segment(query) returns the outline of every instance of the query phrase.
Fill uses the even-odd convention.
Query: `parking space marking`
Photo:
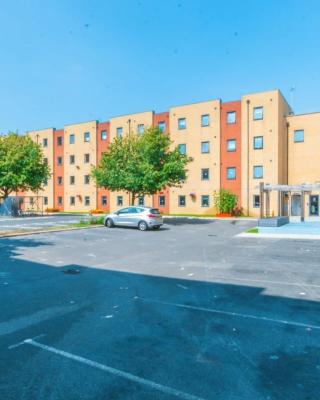
[[[139,297],[135,300],[140,300],[145,302],[152,303],[181,308],[197,311],[206,312],[241,318],[258,320],[266,322],[288,325],[303,328],[320,330],[320,325],[316,325],[308,324],[297,322],[271,318],[269,317],[260,317],[255,315],[238,313],[237,312],[225,311],[221,310],[202,307],[193,306],[184,304],[167,302],[166,301],[156,300]]]
[[[120,370],[114,368],[91,360],[50,346],[40,343],[33,339],[27,339],[22,342],[25,344],[30,345],[41,349],[66,358],[89,366],[103,371],[111,374],[120,378],[123,378],[166,394],[185,400],[206,400],[204,399],[175,389],[137,376],[127,372]]]

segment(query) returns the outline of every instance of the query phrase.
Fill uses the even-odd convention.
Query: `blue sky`
[[[311,0],[254,1],[242,0],[217,1],[213,0],[117,0],[38,0],[0,0],[0,132],[18,129],[21,133],[27,130],[49,127],[59,128],[66,124],[94,119],[104,121],[116,115],[149,110],[164,111],[173,105],[218,98],[225,101],[239,99],[242,94],[279,88],[293,105],[296,113],[320,111],[320,54],[318,50],[320,41],[320,2]],[[295,87],[295,91],[290,94],[290,87]]]

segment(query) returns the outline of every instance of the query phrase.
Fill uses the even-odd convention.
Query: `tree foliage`
[[[18,191],[25,191],[29,190],[34,191],[40,190],[45,181],[49,178],[50,174],[49,168],[47,164],[44,160],[42,151],[39,145],[35,143],[27,136],[21,136],[15,133],[8,133],[10,134],[0,136],[0,196],[6,198],[13,192]]]
[[[220,189],[219,191],[215,193],[214,197],[214,201],[216,209],[221,213],[232,213],[236,206],[237,202],[237,197],[235,194],[228,190],[224,189]]]
[[[111,143],[107,152],[103,155],[99,166],[93,169],[92,174],[96,181],[97,186],[106,188],[112,191],[125,191],[132,194],[132,205],[137,196],[150,195],[162,190],[166,187],[179,186],[186,178],[186,167],[188,160],[186,156],[180,153],[177,147],[171,150],[171,142],[169,136],[164,134],[157,128],[150,127],[142,135],[132,134],[123,137],[117,138]]]

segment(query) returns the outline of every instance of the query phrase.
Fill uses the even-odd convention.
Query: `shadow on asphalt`
[[[55,399],[79,398],[110,399],[170,399],[168,397],[139,385],[63,358],[25,345],[10,351],[7,346],[30,337],[45,333],[40,342],[137,375],[205,399],[241,398],[246,399],[319,399],[320,348],[319,341],[320,331],[307,326],[319,326],[320,302],[264,295],[265,288],[179,279],[91,268],[84,265],[71,265],[56,267],[20,259],[21,247],[42,247],[51,243],[32,239],[4,239],[0,241],[0,312],[2,321],[9,321],[57,306],[69,308],[71,303],[79,306],[65,314],[27,324],[9,335],[2,332],[4,324],[0,323],[0,389],[2,398],[33,400],[50,388],[50,395]],[[63,270],[76,270],[78,274],[62,274]],[[282,321],[296,321],[297,325],[287,324]]]
[[[202,225],[211,224],[216,222],[216,220],[210,220],[195,218],[194,219],[190,218],[185,218],[181,217],[177,218],[165,218],[164,216],[164,223],[170,225]]]

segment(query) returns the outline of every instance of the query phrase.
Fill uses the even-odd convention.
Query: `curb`
[[[95,225],[93,226],[77,227],[63,228],[65,229],[59,228],[61,229],[45,230],[33,231],[14,233],[0,234],[0,240],[1,238],[14,237],[21,236],[36,235],[46,233],[53,233],[69,231],[78,230],[89,229],[100,228],[104,226],[102,225]]]

